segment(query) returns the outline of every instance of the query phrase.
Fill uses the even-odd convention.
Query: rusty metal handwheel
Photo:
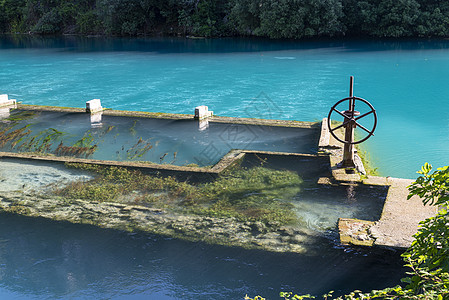
[[[337,102],[331,109],[328,115],[328,119],[327,119],[329,131],[334,138],[343,143],[348,144],[357,144],[363,142],[373,135],[377,125],[377,116],[376,112],[374,108],[367,100],[357,97],[347,97]],[[334,132],[339,129],[350,124],[356,126],[360,128],[368,134],[363,139],[351,141],[346,141],[339,138]],[[373,114],[374,122],[372,129],[370,130],[365,127],[359,123],[357,121],[371,114]],[[333,112],[344,117],[344,122],[341,124],[333,128],[331,126],[331,116]],[[358,112],[355,109],[356,103],[357,101],[365,103],[369,107],[370,111],[361,115],[357,115]],[[339,111],[335,108],[345,101],[349,102],[349,110],[345,111]]]

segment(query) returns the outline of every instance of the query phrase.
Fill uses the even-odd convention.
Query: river
[[[445,83],[449,75],[449,41],[325,41],[315,42],[273,41],[254,39],[180,39],[176,38],[128,39],[86,38],[77,37],[47,38],[20,36],[3,36],[0,40],[0,91],[26,104],[84,107],[87,100],[101,98],[103,106],[113,109],[181,113],[193,113],[194,106],[207,105],[216,115],[310,121],[317,121],[327,116],[332,104],[349,95],[349,76],[355,76],[354,95],[369,100],[376,109],[379,121],[375,134],[364,145],[374,166],[385,176],[416,178],[415,172],[426,161],[438,166],[446,165],[449,154],[449,86]],[[305,255],[277,254],[178,241],[157,236],[110,231],[86,226],[68,224],[8,215],[0,215],[0,297],[14,299],[49,299],[60,298],[85,299],[242,299],[245,294],[252,296],[259,294],[275,300],[281,290],[320,295],[332,289],[339,293],[357,289],[365,290],[398,284],[403,272],[398,252],[379,250],[358,250],[337,246],[334,231],[317,239],[322,251]]]

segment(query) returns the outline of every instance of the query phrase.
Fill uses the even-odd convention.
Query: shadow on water
[[[373,250],[338,248],[329,240],[324,238],[316,242],[322,244],[321,253],[311,256],[292,254],[280,254],[221,247],[180,241],[147,234],[132,234],[82,225],[67,224],[0,213],[0,270],[2,293],[17,298],[44,298],[99,299],[242,299],[244,295],[263,295],[269,299],[277,299],[280,291],[293,291],[300,293],[322,294],[333,288],[337,294],[354,289],[368,290],[398,284],[403,274],[399,253],[387,250]]]
[[[151,52],[159,54],[186,53],[223,53],[246,52],[263,52],[297,50],[314,50],[322,48],[343,48],[347,51],[357,52],[362,51],[377,51],[435,49],[449,49],[449,41],[443,40],[424,41],[420,44],[416,39],[409,42],[405,40],[341,40],[309,40],[305,41],[285,40],[274,40],[263,38],[232,38],[196,39],[172,37],[124,38],[69,36],[50,37],[46,36],[22,35],[0,35],[0,49],[34,48],[51,49],[57,49],[58,51],[81,52]]]

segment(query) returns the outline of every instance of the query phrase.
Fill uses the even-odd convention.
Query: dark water
[[[74,225],[2,214],[0,218],[0,297],[11,299],[206,299],[241,299],[246,295],[263,295],[269,299],[278,299],[278,292],[292,290],[299,293],[323,294],[331,289],[339,293],[355,289],[379,288],[397,284],[401,275],[398,253],[388,251],[354,250],[336,247],[331,239],[322,238],[317,240],[321,252],[308,255],[270,253],[184,242],[145,234],[130,234],[81,225]]]

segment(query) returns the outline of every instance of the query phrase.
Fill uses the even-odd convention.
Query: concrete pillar
[[[6,94],[1,94],[0,97],[0,107],[11,107],[16,108],[16,100],[14,99],[9,99],[8,95]]]
[[[208,108],[208,106],[202,105],[203,106],[199,106],[195,107],[195,114],[194,118],[197,119],[201,120],[207,118],[214,116],[213,115],[213,111],[209,111]]]
[[[10,117],[10,108],[8,107],[0,107],[0,120],[5,119]]]
[[[93,99],[91,100],[86,102],[86,112],[93,114],[94,113],[103,111],[104,109],[102,108],[100,99]]]
[[[199,131],[203,131],[207,129],[208,127],[209,129],[209,121],[207,119],[203,119],[198,121],[198,124],[199,128],[198,126]]]

